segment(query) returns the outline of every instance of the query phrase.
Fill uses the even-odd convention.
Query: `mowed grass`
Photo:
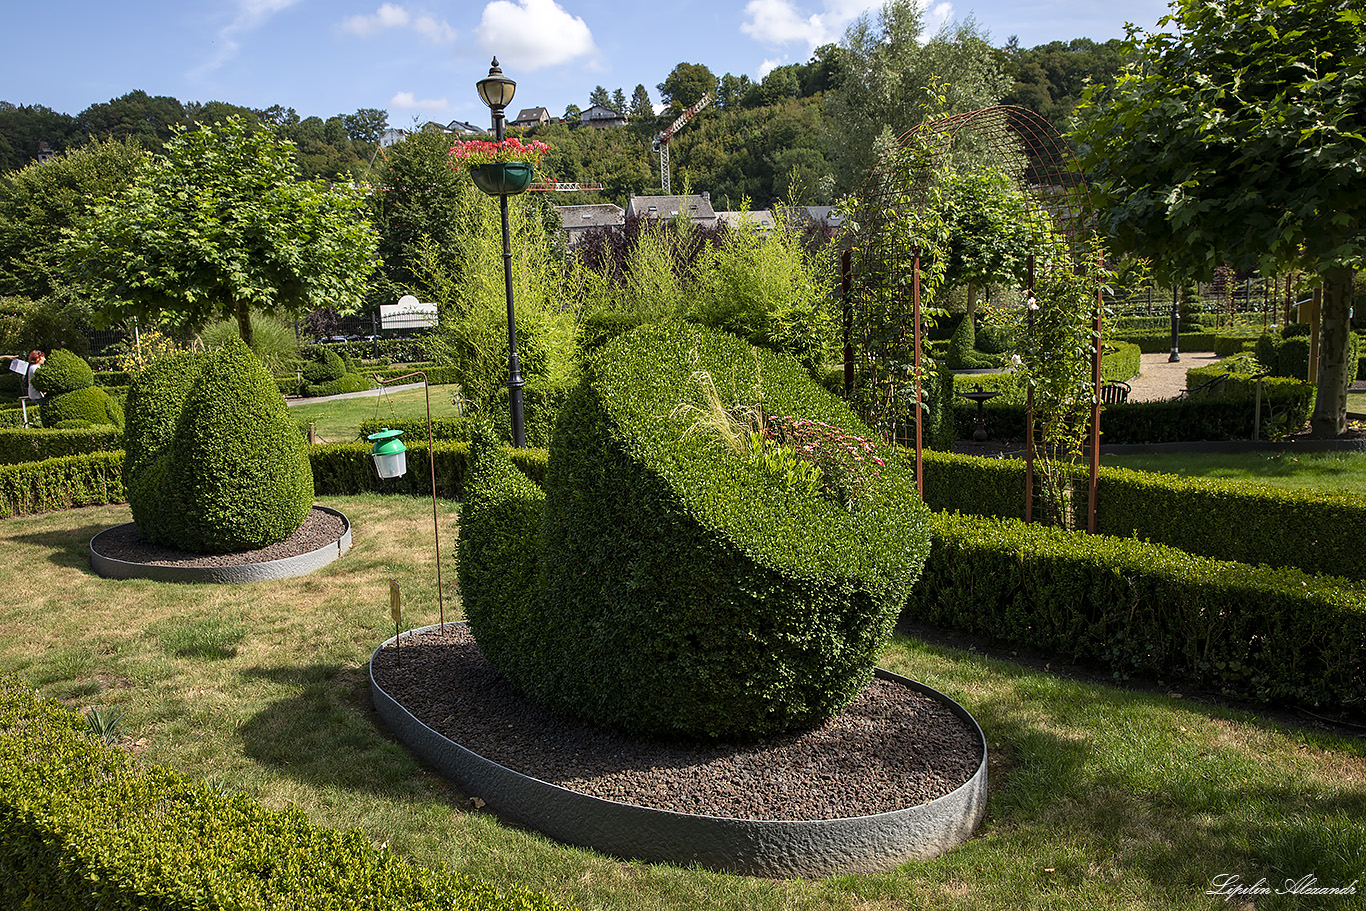
[[[882,874],[776,881],[622,861],[551,841],[470,807],[469,796],[423,767],[379,725],[369,705],[366,663],[372,649],[393,632],[387,593],[391,577],[403,587],[405,626],[436,622],[437,608],[430,500],[365,496],[320,499],[352,519],[355,547],[343,559],[308,577],[242,586],[201,586],[98,579],[88,569],[85,549],[93,533],[129,519],[127,507],[102,507],[0,521],[0,545],[8,556],[0,570],[0,667],[77,710],[123,711],[116,740],[146,763],[162,763],[276,807],[297,804],[319,825],[359,828],[420,865],[445,864],[496,883],[530,885],[586,909],[982,909],[1116,909],[1250,907],[1205,894],[1220,874],[1237,874],[1248,884],[1314,875],[1322,886],[1366,885],[1366,744],[1203,705],[1172,691],[1137,692],[1084,682],[898,636],[881,663],[948,693],[975,714],[989,739],[991,795],[987,819],[976,837],[942,857]],[[448,617],[460,616],[454,590],[457,506],[443,501],[439,508]],[[1256,908],[1360,907],[1359,900],[1272,896],[1257,899]]]
[[[1190,477],[1209,478],[1259,484],[1291,489],[1319,491],[1325,493],[1350,493],[1366,495],[1366,452],[1250,452],[1246,453],[1182,453],[1101,455],[1101,465]]]
[[[298,400],[289,402],[291,414],[298,420],[315,423],[315,432],[325,443],[350,442],[362,439],[358,429],[363,420],[378,420],[423,418],[427,415],[425,391],[420,386],[416,389],[386,390],[381,394],[323,401]],[[459,416],[459,409],[452,399],[461,387],[456,385],[439,385],[430,387],[431,414],[434,419]]]

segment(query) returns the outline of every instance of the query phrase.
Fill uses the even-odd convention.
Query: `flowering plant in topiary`
[[[467,169],[488,164],[521,162],[537,165],[549,150],[549,146],[537,140],[524,143],[516,137],[510,137],[500,141],[472,140],[458,141],[452,146],[449,153],[451,162],[458,167]]]

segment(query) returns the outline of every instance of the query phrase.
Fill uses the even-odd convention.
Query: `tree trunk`
[[[250,316],[250,306],[245,302],[238,300],[235,305],[236,315],[240,336],[246,344],[248,348],[252,348],[253,342],[253,337]]]
[[[967,318],[974,320],[976,315],[977,289],[975,285],[969,284],[967,287]]]
[[[1356,365],[1347,363],[1350,347],[1350,313],[1353,270],[1347,267],[1333,267],[1322,272],[1322,304],[1316,399],[1311,421],[1311,434],[1317,438],[1333,438],[1346,432],[1347,391],[1356,371]]]

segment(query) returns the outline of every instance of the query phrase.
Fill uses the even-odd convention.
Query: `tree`
[[[135,90],[108,102],[91,105],[77,116],[77,130],[91,138],[112,138],[121,140],[134,136],[144,149],[157,150],[174,135],[174,129],[188,123],[185,107],[176,99],[168,96],[149,96],[145,91]]]
[[[666,79],[657,86],[664,104],[671,108],[674,116],[699,101],[704,95],[717,93],[717,79],[707,66],[701,64],[681,63],[674,68]]]
[[[1081,157],[1103,227],[1122,250],[1149,254],[1159,275],[1208,279],[1220,264],[1236,268],[1299,266],[1317,270],[1324,290],[1317,397],[1311,423],[1315,436],[1334,436],[1345,431],[1347,386],[1356,369],[1347,363],[1352,272],[1362,263],[1366,184],[1361,178],[1366,145],[1366,19],[1357,0],[1175,0],[1174,12],[1159,24],[1177,26],[1178,34],[1130,32],[1138,57],[1112,85],[1088,89],[1074,136],[1081,144]]]
[[[0,101],[0,173],[21,169],[36,160],[40,151],[40,143],[46,143],[57,152],[65,151],[69,142],[78,135],[75,118],[54,111],[41,105],[17,105]]]
[[[255,132],[239,117],[211,127],[177,131],[165,152],[144,166],[123,193],[101,199],[65,246],[72,280],[101,305],[100,316],[109,323],[135,314],[157,321],[171,316],[194,328],[217,316],[236,318],[243,340],[251,344],[251,310],[292,314],[329,305],[341,310],[358,308],[363,298],[365,280],[374,267],[376,244],[372,227],[362,218],[363,201],[358,191],[339,185],[331,187],[295,179],[294,146],[264,127]]]
[[[344,115],[344,124],[348,138],[353,141],[360,141],[377,144],[388,127],[386,110],[361,108],[353,114]]]
[[[647,89],[643,84],[638,84],[634,90],[628,108],[629,115],[632,119],[643,118],[654,120],[654,108]]]
[[[566,121],[578,121],[582,112],[579,106],[571,102],[567,106],[563,115],[562,119]]]
[[[627,111],[627,100],[621,87],[613,90],[610,107],[619,114],[625,115]]]
[[[589,103],[590,107],[596,105],[607,107],[611,107],[611,97],[607,89],[600,85],[596,85],[590,94],[589,99]]]
[[[834,166],[838,189],[848,192],[860,186],[875,165],[874,140],[886,128],[896,137],[919,125],[930,114],[955,114],[995,105],[1012,84],[984,34],[972,18],[945,29],[923,43],[924,23],[922,10],[915,0],[887,0],[880,11],[876,28],[866,16],[851,25],[837,53],[821,48],[822,62],[835,84],[825,92],[828,157]]]

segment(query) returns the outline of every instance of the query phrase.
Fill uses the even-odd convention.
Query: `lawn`
[[[93,533],[130,518],[126,506],[99,507],[0,521],[0,585],[13,594],[0,609],[0,672],[10,672],[77,710],[102,707],[126,710],[118,742],[148,763],[163,763],[277,807],[295,803],[320,825],[359,828],[419,864],[450,866],[497,883],[530,885],[586,909],[839,909],[956,908],[1120,909],[1241,907],[1206,893],[1215,877],[1235,873],[1247,884],[1313,875],[1327,887],[1366,881],[1366,743],[1218,708],[1164,686],[1146,692],[1114,688],[903,637],[893,639],[881,663],[942,690],[969,708],[986,732],[991,751],[989,815],[977,836],[942,858],[877,875],[774,881],[614,860],[501,823],[417,762],[378,725],[368,703],[366,664],[370,651],[391,633],[387,580],[402,585],[406,624],[425,625],[437,617],[430,500],[362,495],[320,499],[353,519],[354,550],[312,576],[235,588],[98,579],[86,567],[86,546]],[[460,616],[453,592],[456,504],[440,504],[448,617]],[[1255,907],[1353,907],[1360,899],[1269,897]]]
[[[418,388],[384,392],[380,395],[351,398],[334,398],[326,401],[298,400],[289,402],[291,413],[297,420],[315,423],[315,432],[323,443],[351,442],[360,439],[359,426],[363,420],[387,420],[393,418],[420,418],[426,415],[424,391],[419,384]],[[431,414],[434,419],[459,416],[459,409],[452,399],[459,389],[458,385],[440,385],[430,387]]]
[[[1182,453],[1101,455],[1101,465],[1177,475],[1255,483],[1283,488],[1366,495],[1366,452],[1249,452],[1245,453]]]

